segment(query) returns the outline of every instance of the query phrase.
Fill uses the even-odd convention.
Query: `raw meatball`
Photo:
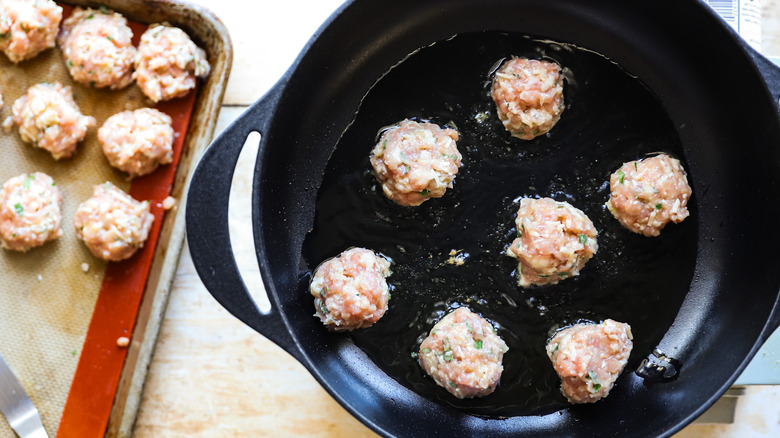
[[[12,62],[17,63],[32,58],[44,50],[54,46],[55,40],[62,17],[62,8],[50,0],[1,0],[0,5],[0,48]]]
[[[61,216],[61,194],[51,177],[40,172],[25,174],[11,178],[4,184],[0,199],[0,237],[3,248],[19,251],[26,251],[34,247],[42,245],[48,241],[56,239],[63,234],[60,228]]]
[[[546,346],[546,352],[562,381],[561,391],[571,403],[592,403],[606,397],[625,366],[633,346],[631,327],[627,324],[608,319],[600,324],[578,324],[557,333]]]
[[[578,275],[585,264],[597,251],[597,232],[592,222],[582,211],[565,202],[559,202],[549,198],[534,199],[530,198],[522,198],[516,219],[517,237],[509,247],[508,254],[518,259],[518,285],[524,287],[531,285],[553,284],[563,279]]]
[[[490,394],[495,390],[503,370],[502,359],[508,348],[504,341],[496,334],[494,328],[484,319],[467,308],[461,307],[442,318],[432,329],[429,335],[421,344],[418,357],[421,367],[441,386],[459,399],[485,396]]]
[[[82,239],[93,255],[102,259],[112,261],[117,261],[129,258],[139,249],[143,247],[154,220],[153,216],[150,212],[150,205],[149,201],[139,202],[111,183],[107,182],[94,187],[93,196],[78,206],[74,222],[77,236]]]
[[[23,140],[50,152],[55,159],[69,157],[75,152],[77,145],[85,136],[88,129],[96,124],[94,117],[82,115],[73,98],[70,87],[64,87],[58,83],[42,83],[33,86],[28,89],[26,94],[18,98],[13,105],[13,121],[19,128],[20,135]]]
[[[100,88],[120,89],[132,83],[133,64],[136,51],[131,41],[133,34],[127,24],[127,20],[120,14],[105,8],[99,10],[76,8],[71,16],[64,21],[62,30],[57,40],[63,54],[69,73],[76,82]]]
[[[168,100],[185,95],[196,86],[196,77],[205,77],[210,70],[205,51],[198,47],[194,43],[185,32],[178,28],[160,24],[153,24],[142,36],[135,59],[135,70],[133,77],[145,95],[154,102]]]
[[[132,177],[144,175],[152,172],[161,164],[171,163],[173,154],[172,149],[174,132],[171,123],[171,118],[166,114],[152,108],[143,108],[133,111],[127,111],[111,116],[98,131],[98,138],[105,154],[111,165],[127,173]]]
[[[563,98],[563,79],[560,66],[552,62],[521,58],[512,58],[504,63],[495,74],[492,85],[492,97],[497,106],[498,116],[512,136],[525,140],[530,140],[551,130],[558,121],[564,109]]]
[[[687,181],[686,174],[679,161],[664,154],[623,164],[620,169],[611,175],[610,182],[611,194],[606,206],[616,219],[626,228],[633,232],[647,236],[658,236],[663,228],[671,221],[677,223],[681,222],[690,215],[686,207],[692,191]]]
[[[372,251],[361,248],[352,248],[325,262],[317,268],[310,286],[310,292],[315,298],[316,314],[327,328],[334,331],[347,331],[371,326],[385,314],[390,294],[386,279],[390,274],[390,262]]]
[[[432,123],[420,123],[407,119],[384,131],[372,152],[370,162],[386,196],[400,205],[409,206],[416,206],[431,198],[437,198],[443,196],[447,188],[452,188],[454,179],[461,164],[462,157],[457,148],[458,133],[453,129],[440,127]]]

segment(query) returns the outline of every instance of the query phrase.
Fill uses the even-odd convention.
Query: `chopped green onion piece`
[[[431,350],[428,348],[424,348],[420,351],[425,354],[430,353]]]
[[[426,188],[419,192],[421,195],[426,197],[429,196],[430,191]]]
[[[634,162],[635,171],[638,171],[637,162]]]
[[[655,207],[657,210],[661,210],[662,208],[662,204],[658,203],[660,204],[656,204]]]
[[[588,240],[588,238],[587,236],[583,234],[579,234],[578,238],[580,243],[583,245],[586,245]]]
[[[518,238],[522,238],[522,233],[520,229],[518,229],[516,233],[516,234]]]
[[[592,387],[593,387],[594,392],[596,392],[600,390],[602,385],[598,378],[597,374],[593,371],[589,371],[587,377],[589,379],[593,381]]]
[[[106,6],[102,5],[99,8],[100,12],[103,14],[107,14],[109,13],[109,9]]]
[[[624,184],[624,180],[625,176],[624,172],[622,170],[618,170],[617,173],[619,179],[619,183],[622,184]]]
[[[483,341],[482,340],[478,340],[474,342],[476,343],[474,344],[476,349],[481,349],[483,345]]]
[[[449,362],[453,360],[454,356],[454,354],[452,350],[448,350],[444,352],[443,357],[445,361]]]
[[[17,215],[22,215],[23,213],[23,208],[21,204],[20,203],[16,203],[14,206],[15,211]]]
[[[453,381],[452,380],[448,382],[449,386],[450,386],[454,389],[456,389],[457,388],[457,384]]]
[[[32,181],[34,179],[34,175],[30,174],[27,174],[23,185],[25,189],[29,189]]]

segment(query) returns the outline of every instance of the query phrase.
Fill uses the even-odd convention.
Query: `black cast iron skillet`
[[[701,2],[534,1],[379,1],[349,1],[323,26],[285,76],[212,144],[193,175],[187,206],[188,239],[194,263],[207,288],[232,314],[294,355],[343,406],[375,431],[387,436],[561,436],[670,435],[698,416],[730,386],[766,338],[780,325],[777,218],[780,138],[780,71],[750,49]],[[459,127],[465,164],[452,191],[415,209],[400,208],[381,197],[366,164],[377,130],[404,117],[427,118]],[[513,261],[499,253],[512,237],[513,214],[520,196],[551,196],[583,208],[599,229],[600,251],[579,276],[549,288],[521,289],[514,286]],[[424,377],[411,356],[419,339],[442,314],[465,304],[493,321],[509,345],[502,382],[495,394],[479,400],[457,401]],[[568,408],[556,391],[557,381],[543,352],[545,337],[558,326],[609,317],[631,323],[636,337],[632,359],[610,396],[597,404]],[[352,245],[370,247],[394,258],[392,307],[376,326],[349,335],[328,333],[315,318],[307,286],[314,266]],[[666,228],[660,238],[646,239],[624,231],[601,206],[609,193],[604,183],[620,163],[660,150],[682,159],[694,191],[689,220]],[[492,63],[510,55],[552,58],[565,66],[567,111],[551,134],[524,144],[510,138],[498,125],[486,94]],[[258,311],[239,278],[227,234],[227,203],[231,176],[244,139],[251,130],[263,134],[256,167],[252,209],[258,260],[273,309],[265,316]],[[450,249],[463,250],[464,266],[446,264]]]

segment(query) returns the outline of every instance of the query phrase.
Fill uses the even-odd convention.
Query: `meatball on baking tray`
[[[659,237],[651,239],[626,231],[604,206],[610,195],[609,176],[624,163],[661,151],[684,158],[679,137],[665,109],[645,85],[605,57],[565,43],[537,39],[532,36],[496,32],[464,33],[419,50],[388,71],[364,97],[353,121],[331,153],[318,194],[313,227],[303,243],[303,257],[311,275],[318,264],[352,246],[370,248],[393,259],[393,275],[387,279],[392,292],[388,312],[372,326],[345,334],[330,332],[313,316],[310,322],[317,335],[338,342],[347,336],[390,376],[426,398],[478,415],[509,416],[548,413],[571,405],[560,392],[560,381],[544,349],[555,330],[579,323],[595,323],[609,319],[630,323],[634,336],[634,351],[609,397],[617,398],[623,381],[653,349],[669,327],[693,277],[697,237],[696,193],[687,205],[691,216],[682,223],[668,225]],[[406,119],[450,127],[458,132],[457,147],[464,163],[445,196],[409,208],[387,198],[368,161],[385,127]],[[598,250],[579,273],[556,284],[519,286],[518,261],[505,253],[517,236],[516,217],[522,198],[549,198],[581,209],[598,232]],[[490,323],[508,347],[499,384],[490,395],[459,399],[440,387],[417,363],[421,344],[436,323],[458,307],[467,307]],[[527,141],[513,136],[499,118],[491,93],[494,75],[505,61],[515,58],[546,60],[560,65],[566,108],[553,128]],[[300,307],[311,314],[310,276],[301,280]],[[590,243],[591,237],[577,237],[577,242]]]
[[[0,134],[3,157],[0,163],[0,182],[9,181],[4,199],[3,246],[0,250],[0,283],[6,286],[0,297],[4,327],[0,340],[5,358],[20,365],[21,378],[47,381],[45,389],[27,388],[49,432],[81,437],[80,433],[66,430],[69,418],[78,417],[78,423],[91,426],[110,415],[101,409],[77,410],[78,403],[95,402],[110,410],[114,401],[123,402],[123,391],[111,392],[109,387],[119,388],[120,373],[132,371],[140,356],[133,354],[147,338],[132,330],[148,313],[141,300],[161,300],[173,274],[162,271],[160,276],[146,274],[176,261],[184,233],[173,224],[184,219],[181,204],[165,213],[160,203],[170,194],[180,201],[184,179],[194,159],[209,142],[217,117],[206,108],[219,108],[230,58],[232,51],[220,24],[208,13],[177,0],[149,2],[137,0],[90,3],[94,9],[80,18],[101,26],[77,31],[101,38],[92,52],[79,50],[78,56],[66,57],[54,38],[77,8],[69,3],[26,0],[0,1],[0,6],[0,35],[6,34],[0,45],[0,89],[4,105],[0,110],[0,119],[8,128]],[[147,25],[135,20],[146,15],[137,10],[153,4],[159,20],[180,24],[200,46],[207,48],[214,77],[196,81],[199,88],[178,99],[156,105],[149,101],[134,82],[112,90],[109,81],[126,82],[126,59],[107,49],[115,44],[126,47],[131,30],[135,46]],[[122,262],[107,262],[96,256],[78,238],[73,224],[78,205],[90,198],[94,185],[109,181],[149,206],[156,218],[143,248]],[[130,180],[127,172],[113,168],[101,148],[97,130],[114,114],[151,106],[172,117],[172,132],[154,137],[173,137],[173,163],[167,153],[150,158],[158,163],[148,167],[134,152],[113,154],[122,161],[127,154],[136,165],[128,170],[156,168],[153,172]],[[127,16],[129,29],[112,29],[105,19],[115,12]],[[94,365],[96,360],[99,371],[78,380],[76,370]],[[89,38],[71,42],[77,50],[96,41]],[[133,340],[125,349],[115,345],[119,335]],[[10,426],[0,423],[0,436],[12,436]],[[69,72],[71,66],[87,75],[76,80]],[[89,398],[75,395],[65,410],[68,393],[82,394],[89,391]],[[100,77],[104,66],[119,74]],[[14,106],[21,97],[17,112],[18,123],[14,123]],[[8,22],[7,8],[13,8],[13,22]],[[152,141],[151,149],[162,150],[161,144]],[[9,50],[25,59],[6,56]],[[106,391],[93,391],[105,382]],[[122,421],[124,414],[117,412],[115,421]],[[111,139],[115,146],[122,131]]]

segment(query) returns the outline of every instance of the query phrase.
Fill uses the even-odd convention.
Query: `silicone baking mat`
[[[105,429],[126,352],[116,341],[120,337],[130,337],[145,284],[164,213],[160,203],[168,195],[194,103],[195,92],[191,92],[187,97],[155,106],[173,117],[176,134],[174,162],[147,176],[130,181],[120,172],[110,167],[97,140],[97,130],[109,116],[119,112],[152,105],[134,84],[120,91],[100,90],[73,83],[68,74],[60,50],[54,47],[31,60],[15,65],[0,54],[0,87],[5,103],[0,119],[10,116],[12,103],[31,86],[43,82],[58,82],[71,87],[81,113],[95,117],[98,126],[91,129],[73,157],[57,161],[47,152],[22,142],[16,128],[0,133],[0,183],[19,174],[40,171],[50,175],[62,192],[63,235],[58,239],[24,253],[0,249],[0,350],[39,410],[46,430],[51,437],[61,428],[59,436],[85,436],[81,431],[103,436],[96,424]],[[90,197],[94,185],[110,181],[138,199],[151,200],[155,223],[145,248],[129,260],[118,263],[107,263],[94,257],[74,234],[73,217],[78,204]],[[135,46],[146,26],[131,22]],[[6,422],[0,422],[0,438],[15,436]],[[66,17],[72,8],[63,4]]]

